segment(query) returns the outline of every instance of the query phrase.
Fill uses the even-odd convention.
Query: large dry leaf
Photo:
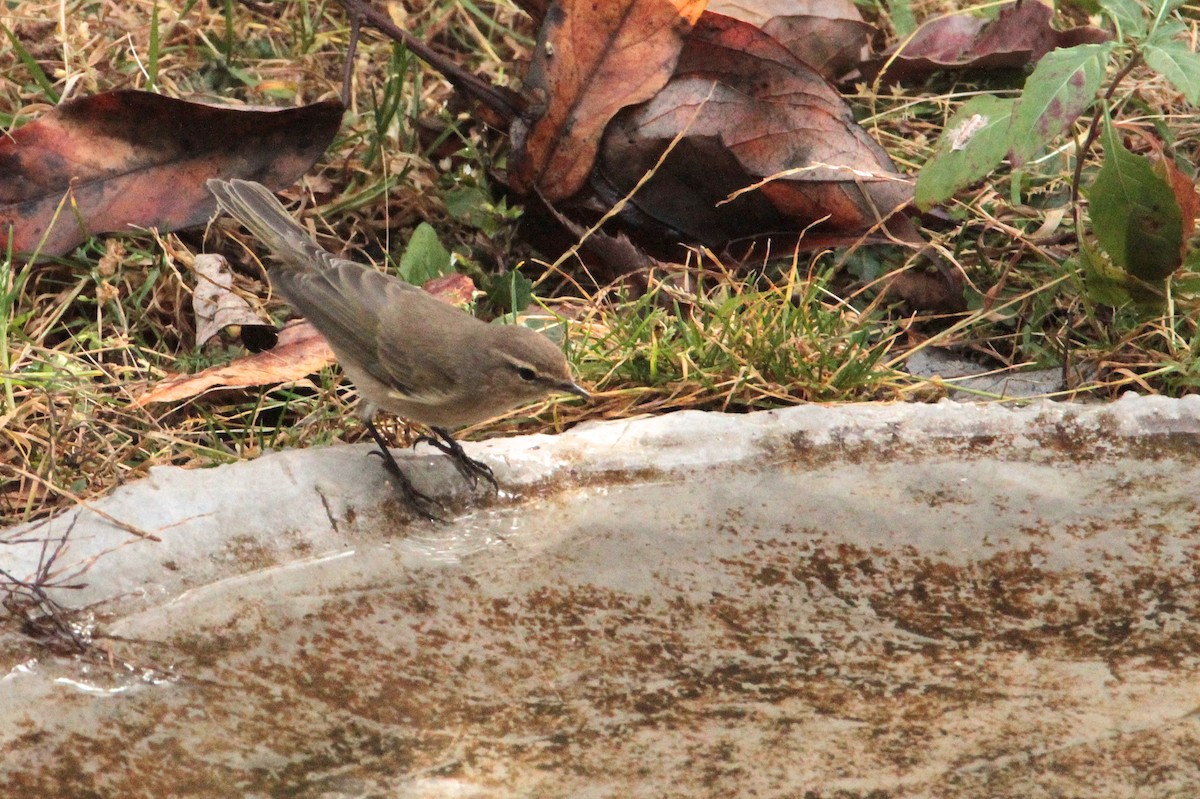
[[[290,185],[308,170],[326,149],[340,125],[343,108],[336,100],[286,110],[246,110],[191,103],[145,92],[125,90],[106,93],[69,102],[0,139],[0,251],[11,241],[14,252],[48,257],[66,253],[94,234],[130,230],[135,227],[175,230],[205,222],[217,207],[204,182],[212,177],[252,179],[276,189]]]
[[[706,7],[708,12],[736,18],[755,26],[779,42],[797,57],[829,79],[834,80],[861,64],[876,28],[864,21],[853,0],[714,0]]]
[[[682,131],[687,133],[632,201],[637,213],[712,247],[732,239],[787,230],[795,233],[820,220],[824,232],[860,234],[910,201],[912,188],[878,144],[854,121],[848,106],[826,80],[757,28],[732,18],[707,13],[700,19],[680,56],[677,74],[651,101],[619,113],[605,135],[595,188],[606,201],[630,191]],[[770,181],[722,205],[727,195],[766,179]]]
[[[864,74],[871,78],[886,67],[886,79],[897,81],[920,79],[934,72],[949,69],[965,69],[982,70],[1021,67],[1039,60],[1052,49],[1086,43],[1098,43],[1109,40],[1110,34],[1097,28],[1083,26],[1059,32],[1049,25],[1054,12],[1045,4],[1030,0],[1005,7],[994,20],[962,14],[939,17],[921,26],[909,40],[873,59],[863,67]]]
[[[197,373],[170,376],[139,397],[134,404],[139,407],[152,403],[177,402],[196,397],[208,391],[292,382],[306,377],[336,362],[334,354],[325,339],[306,321],[293,321],[280,331],[277,345],[272,349],[247,356],[226,364],[214,366]]]
[[[562,0],[547,11],[525,86],[525,96],[531,101],[528,115],[514,122],[511,129],[513,145],[509,174],[510,186],[524,195],[538,191],[551,202],[572,196],[584,185],[594,162],[604,128],[619,110],[651,98],[670,78],[686,35],[704,9],[705,0],[613,0],[607,3],[590,0]]]

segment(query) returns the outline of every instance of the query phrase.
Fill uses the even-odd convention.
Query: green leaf
[[[1182,215],[1171,186],[1164,177],[1155,172],[1149,160],[1124,149],[1112,124],[1106,121],[1103,133],[1104,161],[1088,194],[1093,231],[1100,245],[1116,265],[1122,267],[1132,276],[1148,283],[1160,282],[1180,267],[1183,241]]]
[[[516,269],[504,274],[492,275],[485,289],[495,307],[505,309],[511,314],[517,314],[529,307],[533,299],[533,283]]]
[[[415,230],[400,260],[398,271],[401,278],[414,285],[420,286],[432,279],[452,272],[451,254],[441,243],[433,226],[423,222]]]
[[[910,0],[890,0],[887,4],[890,20],[896,36],[901,39],[905,38],[918,28]]]
[[[1165,22],[1166,18],[1176,10],[1182,7],[1188,0],[1162,0],[1151,5],[1151,16],[1153,20],[1153,27],[1156,28]]]
[[[455,188],[444,193],[443,198],[448,212],[456,221],[472,223],[479,217],[486,214],[486,207],[490,199],[481,188],[474,186],[464,186]]]
[[[1095,250],[1089,243],[1082,242],[1079,254],[1064,264],[1068,269],[1078,264],[1082,267],[1084,295],[1093,302],[1113,307],[1121,307],[1132,300],[1128,285],[1129,279],[1125,272],[1110,265],[1101,253]]]
[[[1069,128],[1084,109],[1090,105],[1104,77],[1106,59],[1113,46],[1113,42],[1101,44],[1089,44],[1053,50],[1043,57],[1027,80],[1013,115],[1009,138],[1012,143],[1011,159],[1014,166],[1020,166],[1037,155],[1046,144]]]
[[[1143,52],[1146,63],[1165,78],[1182,93],[1190,105],[1200,105],[1200,54],[1191,51],[1187,44],[1177,39],[1145,44]]]
[[[1139,40],[1144,39],[1148,31],[1148,22],[1145,16],[1145,4],[1140,0],[1101,0],[1100,4],[1104,11],[1116,22],[1119,31],[1123,38]]]
[[[1171,40],[1182,36],[1188,32],[1188,27],[1177,19],[1170,19],[1157,26],[1150,32],[1145,40],[1145,44],[1160,45]]]
[[[1004,99],[991,95],[981,95],[965,103],[949,121],[939,143],[938,151],[921,170],[916,183],[915,199],[919,209],[924,210],[951,197],[959,190],[984,177],[1002,162],[1010,147],[1008,133],[1014,102],[1012,98]]]

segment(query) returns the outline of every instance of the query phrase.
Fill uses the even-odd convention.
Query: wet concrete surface
[[[153,496],[172,496],[135,523],[160,535],[162,543],[140,540],[84,513],[71,529],[71,556],[92,562],[87,592],[58,592],[62,602],[94,603],[102,635],[89,657],[54,656],[9,632],[0,637],[0,796],[361,797],[1191,797],[1200,792],[1200,506],[1200,401],[1137,400],[1103,408],[1045,405],[1018,411],[964,406],[809,408],[740,417],[686,414],[477,447],[523,499],[466,499],[455,525],[412,524],[371,473],[348,468],[365,448],[282,454],[229,469],[166,472],[104,505],[126,521]],[[433,485],[455,485],[446,464],[419,458]],[[287,504],[273,528],[269,503],[247,507],[255,491]],[[61,536],[68,519],[33,532]]]

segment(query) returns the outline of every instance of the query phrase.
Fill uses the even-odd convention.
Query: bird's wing
[[[480,331],[487,326],[465,312],[419,289],[418,296],[391,304],[381,313],[376,345],[383,383],[408,386],[406,398],[413,403],[433,405],[456,401],[459,394],[477,391],[481,377],[474,365],[478,362]]]
[[[273,269],[268,272],[273,285],[295,310],[310,321],[328,341],[341,362],[349,361],[375,379],[402,394],[414,394],[411,368],[406,365],[406,354],[400,349],[385,356],[392,361],[385,366],[379,344],[383,317],[392,315],[388,311],[420,299],[422,292],[409,284],[365,266],[341,259],[332,259],[326,269]]]

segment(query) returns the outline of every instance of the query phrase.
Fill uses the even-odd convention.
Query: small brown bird
[[[467,456],[449,430],[476,423],[556,391],[590,397],[573,379],[562,351],[546,337],[523,326],[488,324],[402,280],[364,265],[336,257],[322,248],[296,223],[270,191],[255,181],[213,179],[206,182],[221,207],[253,233],[280,262],[267,271],[275,289],[328,340],[342,367],[361,396],[359,414],[379,447],[385,466],[413,508],[427,518],[436,520],[436,501],[415,489],[398,465],[372,421],[379,408],[430,428],[434,434],[417,440],[430,443],[452,459],[458,471],[474,487],[481,477],[498,487],[490,467]]]

